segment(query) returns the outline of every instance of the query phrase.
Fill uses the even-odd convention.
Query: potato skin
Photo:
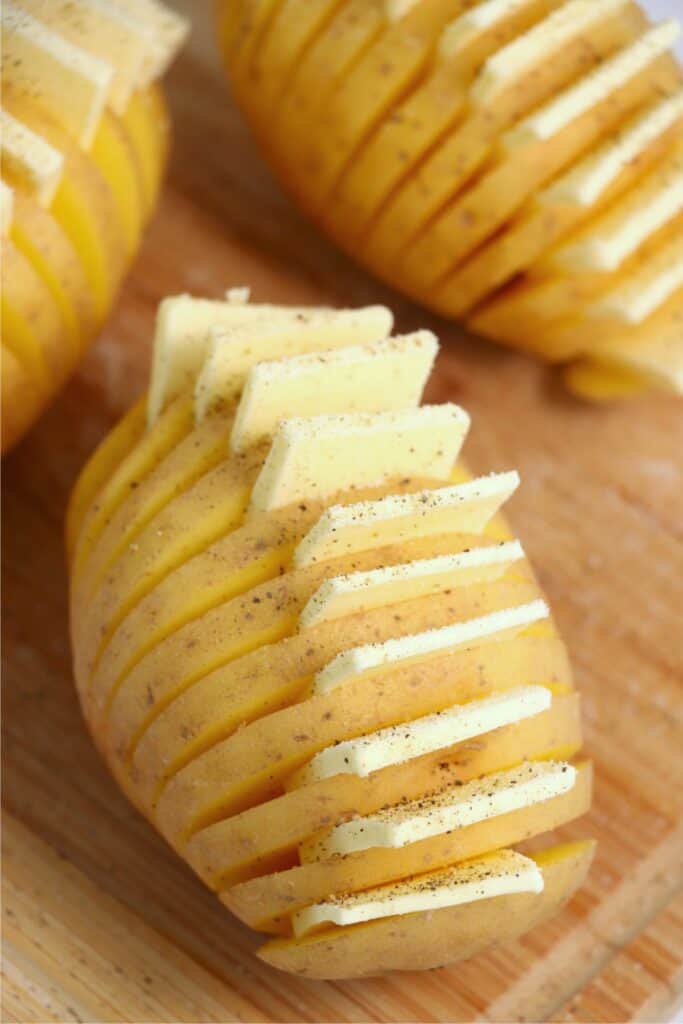
[[[642,250],[593,276],[551,264],[554,253],[581,232],[595,226],[612,203],[622,201],[645,174],[656,173],[661,159],[676,159],[683,121],[680,116],[646,145],[588,205],[551,195],[552,185],[610,140],[615,144],[633,118],[681,89],[683,73],[673,57],[666,52],[552,136],[519,144],[508,141],[524,118],[643,36],[650,26],[636,1],[604,15],[489,101],[481,98],[486,61],[563,6],[561,0],[531,0],[503,16],[497,25],[474,32],[448,57],[448,32],[467,5],[425,0],[394,21],[380,0],[359,6],[351,0],[337,6],[321,32],[311,11],[256,21],[246,0],[219,0],[219,42],[233,90],[268,161],[299,206],[337,244],[379,278],[437,313],[465,322],[474,331],[504,345],[525,349],[550,362],[580,363],[581,372],[564,374],[569,387],[586,397],[610,399],[650,387],[682,390],[680,335],[669,347],[675,358],[657,341],[662,329],[656,311],[639,323],[598,312],[599,300],[633,272]],[[566,285],[572,301],[557,301],[538,313],[535,285],[546,276]],[[676,287],[672,317],[681,322],[683,289]],[[681,231],[680,210],[667,224],[671,230]],[[667,241],[661,231],[653,231],[655,251]]]

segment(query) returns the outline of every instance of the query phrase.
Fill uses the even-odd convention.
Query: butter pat
[[[631,120],[615,137],[610,139],[549,186],[537,199],[544,204],[560,202],[579,207],[588,208],[594,205],[628,166],[639,159],[653,143],[683,119],[683,89],[674,95],[655,104]]]
[[[443,556],[333,578],[323,582],[300,614],[299,628],[303,630],[321,622],[408,600],[446,592],[455,587],[495,580],[514,562],[524,558],[522,546],[517,540]]]
[[[384,0],[385,17],[391,22],[396,22],[402,19],[416,7],[422,0]]]
[[[357,893],[337,896],[292,914],[293,931],[296,939],[324,925],[346,926],[375,919],[435,910],[516,893],[541,893],[544,885],[542,873],[533,860],[513,850],[504,850],[444,869]]]
[[[515,146],[531,140],[547,140],[556,135],[573,122],[604,101],[634,78],[672,47],[680,32],[680,25],[673,19],[654,27],[633,43],[606,61],[525,119],[504,137],[503,145]],[[603,3],[597,4],[591,3],[597,13],[602,12],[607,5]]]
[[[321,751],[302,769],[296,774],[296,782],[301,785],[308,784],[339,774],[352,774],[363,777],[392,765],[396,765],[457,744],[543,712],[551,706],[552,698],[550,691],[543,686],[531,685],[512,689],[463,704],[456,705],[443,711],[383,729],[371,734],[336,744]]]
[[[14,191],[4,181],[0,180],[0,233],[1,237],[6,237],[9,233],[13,221],[14,205]]]
[[[635,325],[642,323],[670,298],[683,284],[683,235],[679,234],[650,257],[641,268],[626,276],[621,277],[618,287],[604,294],[586,310],[588,316],[605,316],[626,324]],[[599,352],[599,342],[596,347]]]
[[[268,455],[253,489],[250,509],[252,513],[270,510],[308,499],[321,499],[343,489],[377,486],[395,479],[418,477],[446,479],[450,474],[469,427],[469,415],[458,406],[448,403],[399,412],[312,417],[307,419],[289,419],[279,426]]]
[[[21,8],[48,26],[65,39],[113,67],[113,75],[109,93],[111,107],[119,114],[125,111],[132,93],[142,82],[142,74],[145,58],[150,41],[148,33],[144,26],[132,20],[108,0],[21,0]]]
[[[672,157],[658,167],[579,235],[577,239],[558,250],[548,261],[555,267],[584,272],[588,271],[603,272],[614,271],[648,239],[670,222],[683,210],[683,144]]]
[[[459,786],[453,786],[436,794],[398,805],[368,816],[356,818],[338,825],[321,838],[306,845],[301,858],[306,862],[326,859],[336,854],[345,855],[375,847],[398,848],[540,803],[568,792],[576,782],[576,768],[565,762],[529,762],[508,771],[501,771]]]
[[[237,397],[244,386],[251,369],[265,361],[289,359],[300,355],[327,352],[386,339],[392,324],[391,314],[383,307],[369,307],[358,310],[338,311],[323,309],[295,310],[273,307],[267,318],[261,315],[256,322],[228,329],[216,326],[210,331],[206,358],[198,378],[195,393],[196,418],[199,422],[216,405]]]
[[[482,33],[502,28],[505,22],[526,9],[535,7],[538,0],[484,0],[473,7],[467,10],[445,28],[439,41],[439,54],[444,59],[453,58]]]
[[[189,19],[168,8],[159,0],[106,0],[108,7],[114,7],[145,28],[147,33],[148,44],[143,67],[143,78],[140,85],[146,86],[163,75],[181,47],[190,31],[190,23]]]
[[[316,675],[312,691],[317,694],[327,693],[353,678],[366,672],[440,654],[457,647],[474,644],[511,630],[519,630],[548,617],[549,611],[547,604],[539,599],[529,603],[462,622],[412,635],[358,647],[342,652]]]
[[[166,298],[159,304],[155,330],[152,371],[148,403],[148,423],[153,423],[166,405],[186,389],[196,385],[195,403],[198,419],[202,418],[215,401],[223,402],[236,398],[251,367],[264,360],[379,340],[390,333],[393,321],[391,312],[382,306],[340,311],[321,308],[285,307],[241,301],[249,295],[242,288],[229,292],[226,301],[199,299],[185,294]],[[197,381],[206,361],[207,365]]]
[[[41,105],[86,147],[90,145],[108,97],[114,74],[111,65],[77,47],[7,0],[3,0],[1,16],[3,83],[7,82],[17,93],[26,95]]]
[[[363,346],[346,347],[335,351],[285,358],[278,361],[258,363],[249,372],[236,415],[230,443],[233,451],[240,452],[272,438],[280,422],[295,410],[300,418],[321,413],[376,412],[415,408],[419,403],[438,350],[437,338],[430,331],[420,331],[407,336],[387,339]]]
[[[52,202],[62,176],[64,163],[63,155],[40,136],[5,111],[0,111],[0,148],[3,170],[10,178],[18,181],[34,196],[40,204],[46,207]]]
[[[472,89],[472,101],[476,104],[490,104],[499,93],[547,61],[574,39],[590,33],[591,28],[605,20],[609,16],[627,7],[629,0],[602,0],[598,3],[593,0],[571,0],[549,15],[545,19],[487,59]]]
[[[519,475],[513,471],[479,478],[461,484],[403,495],[393,495],[377,500],[345,505],[336,505],[329,507],[295,549],[294,564],[298,567],[376,547],[447,533],[480,533],[519,484]]]

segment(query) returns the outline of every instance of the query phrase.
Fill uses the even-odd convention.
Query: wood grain
[[[176,123],[176,144],[168,188],[118,309],[75,379],[25,442],[5,461],[3,506],[5,901],[3,1021],[233,1021],[666,1020],[681,999],[683,962],[682,845],[683,768],[681,719],[683,571],[683,431],[680,403],[659,396],[599,409],[564,395],[551,370],[467,337],[457,327],[434,319],[376,284],[318,237],[273,184],[231,102],[211,52],[203,4],[187,4],[197,13],[198,31],[168,82]],[[568,642],[584,697],[588,749],[597,764],[597,791],[591,816],[560,831],[561,838],[596,835],[600,847],[588,884],[557,919],[522,940],[450,970],[352,983],[311,983],[279,975],[252,957],[258,939],[234,921],[128,805],[100,763],[81,720],[70,671],[62,526],[67,493],[87,454],[144,386],[155,305],[165,293],[184,290],[216,296],[227,286],[250,283],[257,300],[343,304],[385,301],[395,309],[400,330],[432,326],[444,343],[429,400],[454,399],[469,408],[475,423],[466,456],[480,472],[519,467],[524,483],[509,516],[538,568]]]

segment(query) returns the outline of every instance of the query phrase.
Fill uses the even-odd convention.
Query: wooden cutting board
[[[250,1021],[667,1020],[681,996],[683,940],[682,870],[683,734],[681,723],[683,572],[683,426],[680,403],[659,396],[601,409],[567,397],[552,371],[478,341],[389,293],[340,256],[303,221],[268,176],[228,95],[213,57],[204,5],[193,4],[199,23],[191,45],[171,75],[169,90],[176,123],[176,144],[168,188],[117,310],[74,382],[4,466],[4,798],[5,802],[4,1021]],[[258,939],[233,920],[124,800],[99,759],[82,724],[70,671],[62,526],[68,490],[87,455],[145,384],[155,306],[163,294],[185,290],[217,297],[227,286],[249,283],[258,301],[346,304],[385,301],[395,309],[401,331],[425,325],[438,331],[444,344],[428,399],[461,401],[474,416],[467,458],[481,472],[519,467],[524,484],[509,514],[540,574],[571,650],[584,698],[587,745],[598,769],[595,805],[589,817],[560,831],[562,838],[595,835],[600,847],[587,885],[558,918],[525,939],[452,969],[351,983],[311,983],[275,973],[251,955]]]

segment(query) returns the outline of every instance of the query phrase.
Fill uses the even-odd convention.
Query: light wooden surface
[[[670,1018],[681,998],[683,937],[681,878],[683,775],[681,712],[683,573],[683,431],[680,403],[658,397],[603,409],[581,404],[564,395],[550,370],[466,337],[455,327],[432,319],[371,281],[323,242],[281,195],[258,158],[208,51],[203,4],[193,4],[200,23],[191,46],[170,77],[170,94],[176,121],[176,145],[169,186],[118,310],[79,374],[25,443],[5,461],[3,522],[5,893],[3,1021],[451,1021],[455,1020],[660,1021]],[[279,975],[251,956],[258,939],[234,921],[125,802],[96,755],[80,717],[70,672],[61,527],[67,493],[84,458],[144,385],[155,304],[163,294],[183,290],[218,296],[226,286],[247,283],[259,300],[348,304],[385,300],[395,308],[401,330],[430,325],[442,336],[443,349],[429,399],[462,401],[475,421],[466,454],[478,471],[520,468],[524,484],[509,513],[541,575],[568,641],[584,696],[587,745],[597,765],[595,808],[588,818],[562,830],[561,837],[596,836],[601,844],[588,884],[559,918],[524,940],[449,970],[352,983],[311,983]]]

